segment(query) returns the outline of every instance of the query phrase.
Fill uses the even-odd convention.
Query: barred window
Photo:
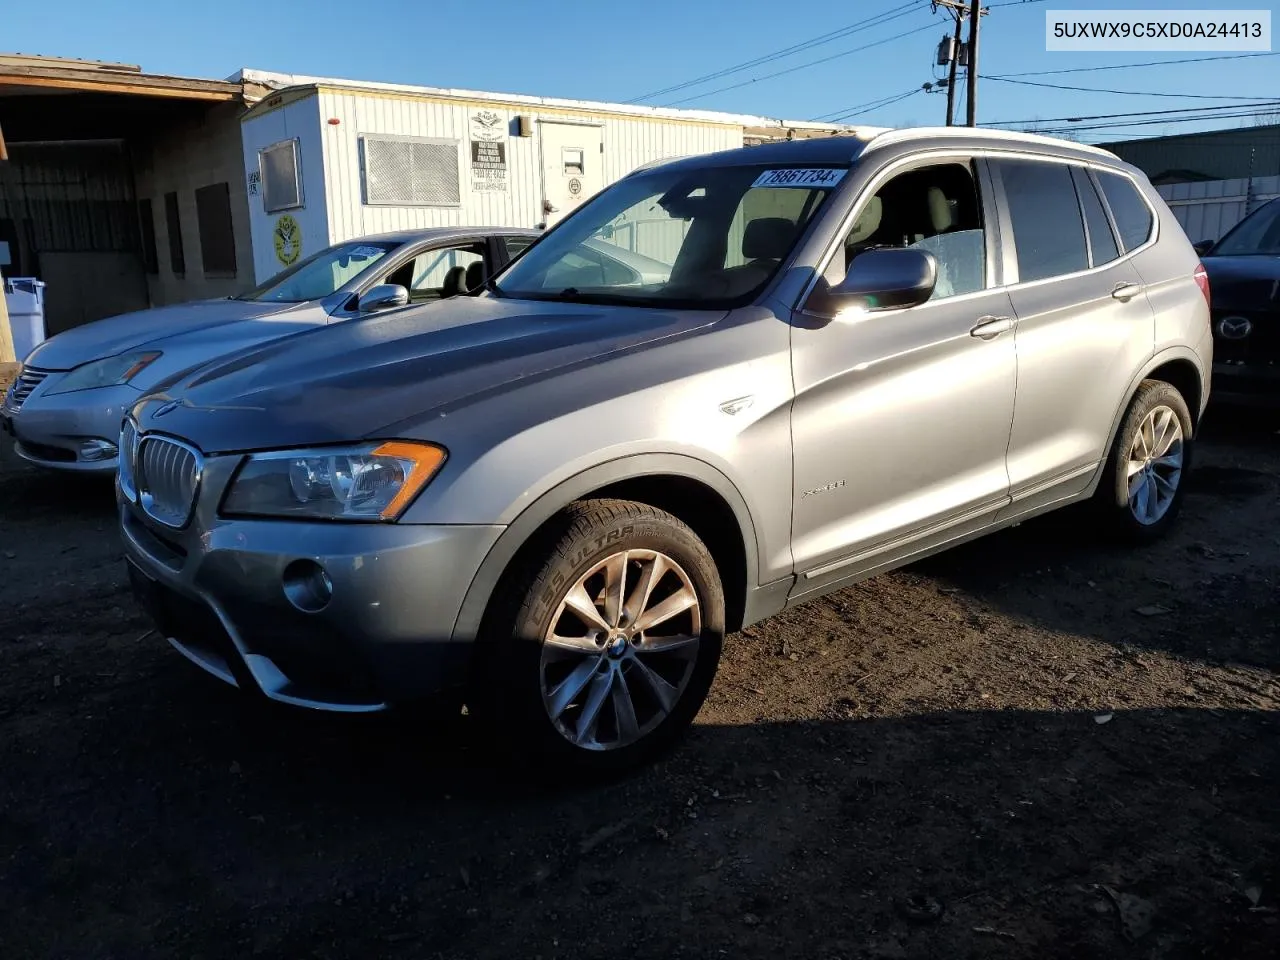
[[[361,136],[360,141],[364,202],[369,205],[416,206],[460,206],[459,154],[459,140],[381,136]]]
[[[267,214],[303,206],[303,200],[297,139],[282,141],[262,149],[259,154],[264,208]]]

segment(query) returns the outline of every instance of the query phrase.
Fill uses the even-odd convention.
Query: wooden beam
[[[63,89],[84,92],[112,93],[178,99],[224,102],[239,100],[241,96],[239,89],[225,90],[197,89],[123,81],[113,78],[112,82],[10,73],[0,73],[0,85],[14,87],[25,86],[43,88]]]

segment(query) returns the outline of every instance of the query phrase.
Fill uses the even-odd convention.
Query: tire
[[[1139,386],[1120,425],[1092,503],[1104,533],[1130,543],[1146,543],[1162,537],[1174,522],[1180,510],[1193,451],[1192,420],[1185,400],[1176,388],[1164,381],[1146,380]],[[1147,463],[1131,477],[1131,465]]]
[[[494,594],[498,603],[481,632],[481,664],[468,705],[491,736],[521,759],[590,775],[619,772],[644,763],[669,747],[690,726],[709,690],[719,662],[725,626],[723,589],[713,558],[701,540],[677,517],[648,505],[623,500],[593,500],[574,503],[552,520]],[[677,608],[679,612],[654,623],[654,618]]]

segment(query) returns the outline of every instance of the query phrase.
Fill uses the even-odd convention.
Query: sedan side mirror
[[[821,277],[806,306],[810,311],[830,315],[851,308],[867,311],[879,311],[916,306],[929,300],[935,288],[937,279],[937,262],[932,253],[915,249],[895,249],[867,250],[855,256],[850,263],[845,278],[838,284],[832,287]]]
[[[1214,246],[1214,241],[1210,240],[1201,240],[1193,244],[1193,248],[1198,256],[1203,256]]]
[[[409,303],[409,293],[405,287],[397,284],[380,284],[372,287],[361,295],[358,302],[358,311],[363,312],[369,312],[403,306]]]

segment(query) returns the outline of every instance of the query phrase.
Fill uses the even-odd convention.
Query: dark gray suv
[[[764,146],[658,164],[614,183],[538,240],[480,294],[310,332],[212,363],[134,405],[121,433],[120,518],[135,586],[173,646],[214,675],[273,701],[354,712],[456,691],[508,741],[587,768],[626,765],[652,754],[691,722],[710,687],[726,634],[792,605],[1052,508],[1087,500],[1105,527],[1136,542],[1158,536],[1176,517],[1212,366],[1207,291],[1198,258],[1162,200],[1138,171],[1099,149],[1026,135],[936,128]],[[605,243],[659,268],[621,271],[594,253]]]

